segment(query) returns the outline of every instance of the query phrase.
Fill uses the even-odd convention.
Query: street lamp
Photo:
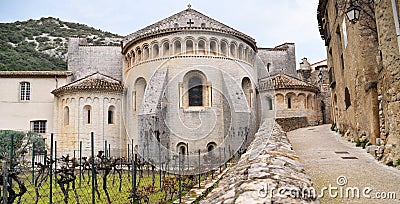
[[[322,83],[323,73],[322,75],[321,69],[318,75],[319,81],[319,83]]]
[[[356,7],[353,3],[353,0],[350,0],[350,4],[346,11],[346,16],[347,14],[348,20],[352,23],[356,23],[359,19],[361,10],[357,5]]]

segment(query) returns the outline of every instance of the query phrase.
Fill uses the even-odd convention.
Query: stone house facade
[[[55,127],[53,120],[55,115],[54,108],[54,96],[51,91],[67,84],[71,82],[72,75],[72,71],[0,71],[0,113],[2,113],[2,117],[0,119],[0,129],[8,129],[24,131],[31,130],[45,135],[45,138],[49,138],[51,132],[53,132]]]
[[[400,107],[398,101],[399,84],[398,80],[399,60],[399,41],[396,35],[399,31],[398,26],[399,16],[398,18],[399,0],[354,1],[361,10],[361,16],[358,22],[352,23],[346,18],[344,12],[349,5],[344,1],[334,1],[320,0],[317,15],[321,35],[327,49],[332,105],[332,118],[340,132],[351,140],[367,140],[372,146],[368,148],[378,159],[382,159],[384,162],[395,161],[400,157],[399,123],[398,116]]]

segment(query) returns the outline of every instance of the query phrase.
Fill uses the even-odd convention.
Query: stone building
[[[398,80],[399,76],[399,31],[398,27],[399,23],[398,11],[400,3],[396,0],[353,1],[361,12],[359,20],[350,22],[345,13],[349,5],[344,1],[334,1],[320,0],[317,15],[321,35],[327,49],[329,73],[332,102],[332,118],[340,132],[353,141],[360,140],[367,140],[372,146],[367,148],[378,158],[386,162],[394,162],[400,158],[399,119],[399,99],[398,94],[400,85]]]
[[[323,120],[320,103],[320,87],[309,78],[301,78],[296,69],[295,48],[294,43],[287,43],[271,48],[258,48],[254,39],[189,7],[182,11],[133,33],[121,39],[121,46],[96,46],[88,45],[85,39],[75,38],[70,39],[68,51],[68,70],[72,75],[66,83],[47,91],[54,95],[52,132],[55,136],[59,154],[72,154],[79,150],[79,142],[83,142],[83,155],[89,154],[90,132],[95,132],[95,151],[108,149],[110,155],[128,156],[128,144],[132,150],[149,160],[158,164],[176,161],[178,157],[184,157],[185,164],[192,164],[198,161],[198,151],[206,158],[217,155],[221,158],[228,159],[237,152],[244,151],[252,139],[262,121],[268,118],[279,118],[281,123],[289,123],[303,126],[320,124]]]

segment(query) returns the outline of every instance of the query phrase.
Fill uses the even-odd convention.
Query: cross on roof
[[[187,5],[188,9],[191,9],[191,4],[190,3]]]
[[[191,25],[194,24],[194,21],[193,23],[191,19],[188,20],[190,21],[186,23],[190,26],[189,27],[193,26]]]

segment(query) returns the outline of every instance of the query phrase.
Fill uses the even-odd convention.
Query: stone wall
[[[325,19],[322,26],[325,30],[322,34],[327,46],[328,66],[331,77],[330,84],[332,100],[332,119],[342,134],[347,133],[348,139],[355,141],[362,135],[366,135],[371,143],[375,144],[376,138],[379,137],[379,130],[378,97],[376,85],[377,78],[377,57],[379,57],[376,25],[373,18],[374,14],[365,4],[361,6],[363,15],[357,23],[353,23],[349,22],[343,10],[336,11],[335,1],[326,1],[320,0],[319,15],[320,20]]]
[[[258,55],[264,64],[266,69],[268,69],[269,75],[273,75],[279,73],[284,73],[291,76],[296,77],[297,77],[296,68],[295,49],[295,45],[292,43],[285,43],[283,44],[278,46],[274,48],[259,48],[258,51]],[[263,78],[268,76],[262,76],[262,75],[258,78]],[[270,64],[269,66],[267,65]]]
[[[271,120],[263,124],[258,133],[256,133],[254,141],[250,145],[247,153],[242,156],[238,163],[227,172],[219,182],[217,187],[212,190],[201,203],[295,203],[319,203],[307,194],[311,191],[303,190],[312,188],[310,177],[306,175],[303,166],[294,152],[286,134],[279,125]],[[288,191],[294,189],[298,190],[298,196],[290,196]],[[277,195],[278,189],[282,192],[282,196]]]
[[[400,136],[399,132],[400,126],[400,95],[399,91],[400,83],[400,57],[398,40],[396,33],[392,4],[392,0],[375,0],[375,12],[379,43],[379,47],[381,54],[379,72],[378,93],[380,95],[379,113],[381,121],[380,126],[380,142],[376,144],[382,146],[379,150],[380,155],[385,163],[391,161],[396,162],[397,159],[400,159]],[[395,0],[397,11],[399,13],[400,0]],[[399,19],[399,16],[394,17]]]
[[[118,46],[93,46],[85,45],[85,39],[75,38],[70,38],[68,48],[68,70],[72,71],[73,73],[74,80],[76,80],[96,72],[99,72],[113,77],[119,80],[122,80],[122,61],[121,48]]]
[[[276,121],[281,127],[284,131],[289,131],[294,130],[300,128],[306,127],[310,125],[307,119],[307,117],[292,117],[288,118],[276,118]]]

